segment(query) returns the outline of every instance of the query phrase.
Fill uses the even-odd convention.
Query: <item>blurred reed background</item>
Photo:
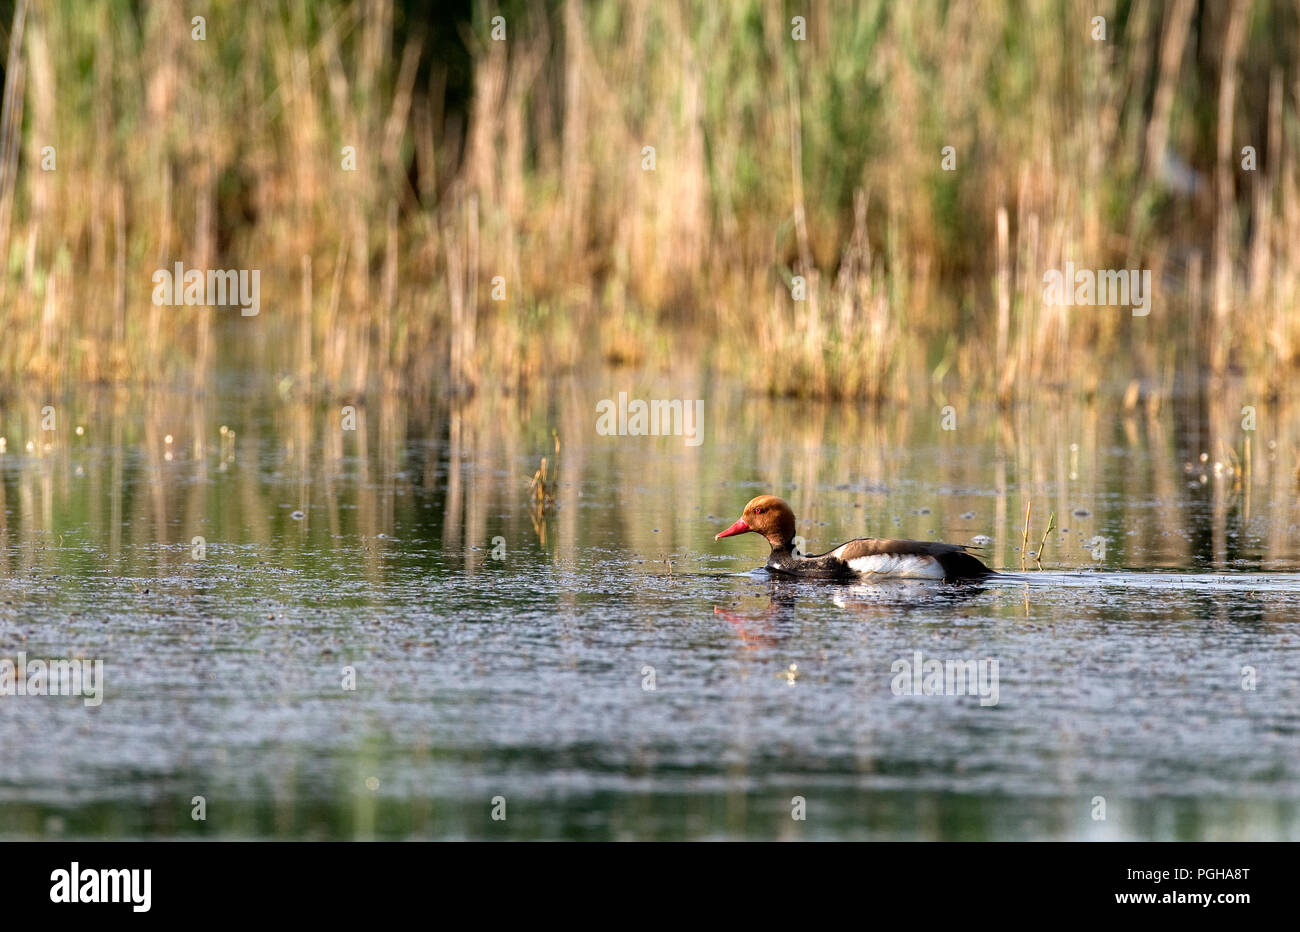
[[[1293,381],[1300,358],[1300,120],[1300,3],[1257,0],[1137,2],[1025,0],[1016,3],[540,2],[452,5],[409,2],[208,2],[201,10],[145,0],[20,0],[0,5],[5,59],[0,145],[0,384],[63,390],[86,381],[202,385],[228,363],[273,376],[285,394],[358,396],[369,390],[460,394],[596,364],[652,366],[683,355],[765,392],[812,397],[902,398],[921,391],[1026,399],[1055,388],[1087,394],[1112,377],[1156,401],[1207,376],[1239,376],[1261,398]],[[1151,268],[1155,290],[1150,317],[1133,319],[1126,308],[1046,307],[1041,276],[1071,260],[1079,268]],[[261,268],[262,313],[152,305],[152,273],[179,260],[189,268]],[[193,40],[192,15],[206,16],[206,40]],[[806,41],[791,39],[793,16],[806,17]],[[793,276],[807,279],[806,301],[791,299]],[[505,16],[506,41],[490,39],[495,15]],[[1257,150],[1257,170],[1241,168],[1245,145]],[[355,172],[343,169],[343,146],[355,146]],[[943,147],[954,147],[955,171],[941,168]],[[56,170],[41,168],[46,146],[55,147]],[[492,298],[493,277],[504,278],[505,301]],[[644,146],[655,147],[655,170],[644,170]]]

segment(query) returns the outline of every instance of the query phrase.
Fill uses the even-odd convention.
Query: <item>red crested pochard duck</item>
[[[864,538],[852,540],[822,554],[806,556],[797,553],[794,546],[795,516],[787,503],[774,495],[760,495],[747,503],[740,519],[716,536],[715,540],[748,532],[759,533],[770,543],[771,552],[765,568],[778,573],[819,578],[917,578],[940,579],[950,582],[980,579],[994,572],[969,553],[965,545],[907,540]]]

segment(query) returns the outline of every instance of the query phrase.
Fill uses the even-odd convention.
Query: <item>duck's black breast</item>
[[[801,557],[788,550],[779,552],[774,550],[767,564],[769,570],[787,575],[814,578],[849,578],[855,575],[852,569],[842,560],[828,554],[811,557]]]

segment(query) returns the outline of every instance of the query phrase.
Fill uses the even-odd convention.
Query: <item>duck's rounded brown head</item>
[[[751,500],[744,508],[741,518],[728,528],[715,536],[715,540],[748,532],[758,533],[767,539],[774,549],[790,545],[795,535],[795,516],[787,503],[778,497],[771,495],[761,495]]]

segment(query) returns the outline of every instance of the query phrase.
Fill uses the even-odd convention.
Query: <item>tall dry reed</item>
[[[639,0],[506,5],[506,40],[492,39],[494,5],[476,7],[470,21],[412,22],[411,7],[391,0],[208,5],[205,39],[195,39],[190,16],[166,2],[17,3],[8,37],[0,141],[0,378],[66,385],[82,379],[205,381],[231,361],[274,376],[285,391],[360,396],[371,390],[472,392],[596,362],[652,364],[689,351],[771,393],[885,398],[917,390],[989,392],[1009,401],[1053,386],[1088,393],[1113,376],[1166,392],[1172,379],[1247,373],[1266,392],[1286,385],[1300,361],[1300,167],[1297,163],[1300,23],[1295,5],[1249,0],[1214,5],[1029,0],[1016,6],[964,3],[662,4]],[[246,321],[223,309],[155,307],[150,275],[174,263],[263,269],[263,315]],[[1069,263],[1088,269],[1150,269],[1156,288],[1149,317],[1134,318],[1123,308],[1049,306],[1043,299],[1043,273]],[[473,81],[467,102],[452,94],[458,65],[442,51],[462,47]]]

